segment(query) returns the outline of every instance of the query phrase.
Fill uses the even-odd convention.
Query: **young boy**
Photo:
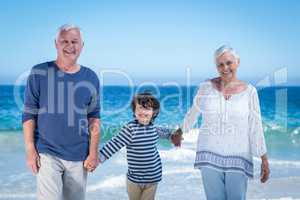
[[[134,119],[123,126],[118,135],[114,137],[109,141],[100,149],[100,153],[99,155],[101,164],[115,153],[125,146],[127,150],[127,161],[128,165],[127,180],[127,191],[130,200],[154,200],[158,182],[160,182],[162,177],[162,166],[160,157],[157,148],[157,143],[159,138],[171,139],[172,143],[176,146],[180,146],[181,142],[181,136],[182,132],[178,131],[171,134],[170,130],[158,127],[154,125],[154,121],[159,113],[160,104],[158,100],[149,93],[143,93],[136,95],[132,101],[131,107],[134,114]]]

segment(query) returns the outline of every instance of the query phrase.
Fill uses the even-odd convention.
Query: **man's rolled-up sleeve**
[[[90,103],[88,107],[88,111],[87,116],[88,120],[90,118],[96,118],[100,119],[100,90],[99,79],[97,78],[96,77],[95,90],[92,94]]]
[[[39,97],[40,93],[39,88],[39,82],[38,77],[34,70],[32,70],[27,80],[27,82],[24,94],[24,106],[22,116],[22,123],[26,122],[28,120],[36,120],[39,110]]]

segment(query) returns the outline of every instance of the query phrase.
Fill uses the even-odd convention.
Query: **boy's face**
[[[137,103],[135,109],[135,115],[137,119],[139,122],[140,123],[145,125],[149,124],[152,118],[153,114],[153,108],[145,108],[141,105]]]

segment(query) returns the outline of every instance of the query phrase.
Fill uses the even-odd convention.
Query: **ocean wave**
[[[3,193],[1,194],[0,192],[0,199],[30,199],[28,198],[33,199],[37,196],[36,195],[35,193],[29,193],[25,192],[27,193],[21,193],[9,194]]]
[[[269,163],[270,165],[283,167],[284,166],[292,167],[296,167],[300,169],[300,161],[294,160],[291,161],[287,160],[271,159],[269,159]],[[256,162],[260,162],[261,160],[260,158],[254,157],[254,161]],[[300,175],[300,171],[299,170],[299,172]]]
[[[91,192],[96,191],[100,189],[115,188],[124,188],[126,184],[125,179],[126,181],[126,175],[117,175],[119,176],[115,176],[109,177],[105,179],[91,185],[88,185],[87,190],[87,192]]]
[[[204,197],[201,180],[201,173],[196,169],[193,166],[194,157],[195,153],[188,145],[187,149],[185,145],[190,143],[188,138],[182,148],[176,148],[168,150],[164,149],[160,151],[163,164],[163,181],[159,185],[159,191],[156,195],[161,199],[174,199],[174,195],[180,199],[184,199],[186,192],[195,194],[189,199],[194,200],[200,197]],[[255,157],[254,161],[256,166],[256,178],[250,181],[249,182],[248,199],[292,199],[296,197],[300,197],[299,190],[300,177],[292,174],[300,172],[300,161],[287,161],[275,159],[270,159],[271,177],[269,181],[265,184],[261,184],[259,181],[259,169],[260,159]],[[87,188],[87,200],[98,199],[105,197],[104,199],[114,199],[110,195],[114,194],[120,197],[126,197],[126,161],[125,157],[126,151],[122,151],[97,169],[93,174],[89,175],[89,181]],[[15,183],[15,187],[6,187],[12,191],[9,193],[5,190],[0,191],[0,199],[34,199],[36,194],[31,191],[35,189],[30,187],[23,188],[20,184],[24,178],[28,178],[26,173],[20,173],[20,179],[16,179],[17,174],[8,178]],[[24,189],[29,190],[29,192],[24,192]],[[184,187],[189,184],[189,188]],[[32,176],[32,182],[35,180]],[[190,142],[195,144],[195,141]],[[279,176],[274,176],[275,173]]]

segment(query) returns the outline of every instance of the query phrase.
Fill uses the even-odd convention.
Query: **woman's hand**
[[[269,179],[270,172],[268,159],[266,154],[263,154],[265,155],[261,156],[262,163],[261,164],[261,182],[264,183]]]

